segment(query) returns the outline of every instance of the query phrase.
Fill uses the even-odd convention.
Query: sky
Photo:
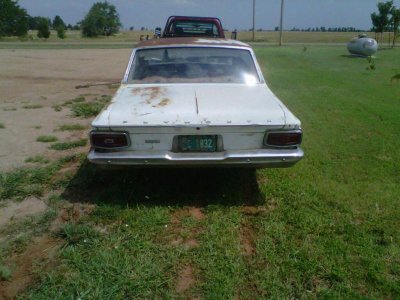
[[[236,29],[240,30],[252,28],[252,14],[253,0],[108,0],[108,2],[115,5],[120,16],[124,29],[132,26],[136,28],[145,27],[153,29],[158,26],[164,27],[167,18],[171,15],[206,16],[220,17],[225,29]],[[376,9],[377,0],[285,0],[284,29],[316,27],[354,27],[367,30],[371,28],[370,14]],[[53,19],[55,15],[60,15],[66,23],[74,24],[82,19],[94,3],[101,0],[19,0],[20,6],[26,9],[31,16],[44,16]],[[281,0],[256,0],[256,28],[273,29],[279,25],[280,9]],[[400,0],[394,0],[395,5],[400,8]]]

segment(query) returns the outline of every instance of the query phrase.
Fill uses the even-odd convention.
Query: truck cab
[[[221,22],[218,18],[204,17],[175,16],[168,17],[168,19],[162,35],[163,38],[180,37],[192,37],[225,38],[225,36]]]

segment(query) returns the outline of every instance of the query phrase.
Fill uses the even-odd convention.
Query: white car
[[[304,154],[300,146],[302,139],[301,123],[273,93],[266,84],[252,49],[249,45],[234,40],[193,38],[176,38],[151,40],[140,43],[133,51],[122,83],[109,105],[93,121],[90,135],[91,149],[88,155],[89,161],[95,164],[107,166],[237,166],[260,167],[289,167],[301,160]]]

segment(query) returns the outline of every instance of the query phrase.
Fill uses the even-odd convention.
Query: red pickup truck
[[[175,37],[204,37],[225,38],[224,31],[221,22],[218,18],[204,17],[173,16],[168,18],[162,37],[164,38]]]

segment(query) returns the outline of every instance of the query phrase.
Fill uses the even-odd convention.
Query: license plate
[[[217,136],[213,135],[192,135],[188,136],[178,136],[179,150],[182,152],[216,152],[217,148]]]

